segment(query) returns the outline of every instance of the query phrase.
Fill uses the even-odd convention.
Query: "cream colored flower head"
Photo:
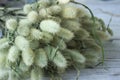
[[[32,23],[27,19],[21,19],[19,22],[19,26],[22,27],[31,27]]]
[[[35,11],[31,11],[28,15],[27,17],[30,22],[35,23],[39,21],[39,16],[37,12]]]
[[[30,28],[25,26],[19,26],[17,30],[18,34],[22,36],[28,36],[30,32]]]
[[[8,57],[7,57],[9,61],[14,62],[16,62],[20,55],[20,53],[19,49],[15,46],[11,46],[11,48],[10,48],[8,53]]]
[[[17,28],[18,22],[17,24],[17,20],[13,19],[10,19],[6,21],[6,26],[8,30],[13,31]]]
[[[41,18],[45,18],[48,17],[49,13],[48,15],[48,12],[46,8],[42,8],[41,10],[40,8],[39,15]]]
[[[62,7],[59,5],[54,5],[49,8],[49,9],[52,13],[54,16],[54,14],[58,14],[62,11]]]
[[[30,33],[31,38],[35,40],[39,40],[42,39],[43,35],[42,36],[42,32],[40,32],[40,30],[32,28],[31,31],[31,35]]]
[[[63,5],[62,15],[63,17],[69,19],[73,19],[77,18],[78,13],[78,9],[74,6],[69,5],[65,5],[64,7]]]
[[[59,4],[66,4],[70,2],[70,0],[58,0]]]
[[[45,31],[55,34],[53,33],[58,33],[56,32],[60,31],[60,26],[56,21],[50,20],[43,20],[40,24],[40,28],[44,31]]]
[[[29,42],[27,39],[22,36],[17,36],[15,39],[15,43],[18,48],[23,51],[24,50],[25,50],[30,47]]]
[[[23,8],[24,13],[27,14],[31,11],[32,11],[32,8],[30,4],[26,4]]]
[[[69,41],[73,39],[74,35],[74,33],[67,29],[63,28],[61,28],[59,32],[56,34],[60,37],[61,37],[67,41]]]
[[[31,66],[34,62],[35,54],[31,48],[28,48],[22,51],[22,57],[24,62],[27,66]]]

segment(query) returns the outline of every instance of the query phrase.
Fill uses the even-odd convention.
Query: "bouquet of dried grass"
[[[7,10],[3,9],[4,14],[1,17],[0,22],[2,23],[6,23],[1,25],[3,30],[3,36],[0,40],[0,74],[0,80],[25,80],[29,78],[32,80],[42,80],[43,74],[45,73],[49,75],[50,75],[50,80],[61,80],[61,77],[60,77],[65,70],[72,67],[79,71],[80,68],[87,67],[92,67],[96,65],[100,62],[104,62],[104,50],[102,44],[103,41],[109,40],[110,35],[113,35],[112,30],[108,27],[106,27],[106,26],[102,19],[100,19],[94,16],[91,10],[85,5],[81,3],[76,2],[72,0],[40,0],[36,2],[31,4],[26,4],[23,8],[23,13],[19,14],[15,12],[18,10],[5,11]],[[76,7],[76,3],[81,5],[80,7]],[[101,56],[101,52],[102,54],[102,59]],[[7,18],[10,17],[9,19]]]

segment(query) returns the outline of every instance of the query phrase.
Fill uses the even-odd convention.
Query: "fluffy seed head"
[[[45,50],[47,54],[49,60],[50,60],[59,68],[66,68],[67,66],[67,62],[65,58],[61,53],[62,52],[58,51],[56,53],[56,48],[49,46],[44,48],[46,49]]]
[[[33,23],[35,23],[39,21],[39,16],[37,12],[35,11],[31,11],[27,16],[28,20]]]
[[[28,71],[29,70],[29,66],[26,65],[23,61],[23,59],[20,63],[20,64],[19,68],[24,72]]]
[[[69,19],[74,19],[78,16],[77,15],[78,12],[76,7],[66,5],[66,6],[63,7],[62,13],[62,17]]]
[[[32,23],[27,19],[21,19],[19,23],[19,26],[22,27],[31,27]]]
[[[58,66],[56,67],[62,68],[66,68],[67,66],[67,62],[63,55],[58,51],[56,54],[55,59],[54,57],[53,62]]]
[[[68,41],[70,41],[74,36],[73,32],[70,31],[70,30],[63,28],[61,28],[59,32],[57,34],[58,36],[63,38],[64,39]]]
[[[30,4],[26,4],[23,8],[24,13],[27,14],[31,11],[32,11],[32,8]]]
[[[35,54],[32,49],[28,48],[27,49],[22,51],[22,57],[24,62],[27,66],[31,66],[33,64],[34,60]]]
[[[94,39],[85,39],[84,41],[84,45],[87,46],[88,49],[93,50],[97,52],[101,52],[101,48],[100,45],[97,44]]]
[[[7,29],[11,30],[9,31],[13,31],[17,28],[18,22],[17,24],[17,20],[13,19],[10,19],[6,21],[6,25]]]
[[[19,26],[17,30],[18,34],[22,36],[28,36],[30,32],[30,31],[29,27],[23,26]]]
[[[62,24],[62,26],[70,30],[71,31],[75,32],[79,30],[81,25],[77,20],[67,20],[69,19],[65,20],[67,19],[63,20],[61,24]]]
[[[15,46],[12,46],[9,50],[8,56],[8,60],[12,62],[16,62],[19,57],[20,53],[19,49]]]
[[[52,42],[52,44],[56,47],[57,47],[59,43],[59,49],[62,50],[66,49],[67,47],[67,46],[64,40],[62,42],[61,39],[56,37]]]
[[[35,64],[42,68],[45,68],[43,67],[47,66],[48,61],[47,58],[46,51],[45,53],[44,49],[40,49],[36,51],[36,53]]]
[[[41,18],[45,18],[48,17],[49,14],[46,8],[42,8],[41,10],[40,8],[39,15]]]
[[[43,76],[42,70],[39,70],[41,69],[36,67],[32,70],[31,71],[30,80],[42,80],[42,74]]]
[[[44,31],[45,31],[55,34],[53,33],[57,33],[60,29],[60,25],[56,22],[52,20],[43,20],[40,24],[40,28]]]
[[[4,42],[8,41],[7,38],[1,38],[0,40],[0,44],[4,43]]]
[[[8,51],[6,50],[2,51],[0,51],[0,68],[5,68],[7,57],[7,55]]]
[[[23,37],[21,36],[17,36],[15,39],[15,43],[17,47],[21,50],[27,50],[25,49],[29,48],[29,41]]]
[[[40,32],[40,30],[32,28],[31,31],[30,35],[32,39],[33,38],[34,40],[38,40],[42,39],[43,35],[42,36],[42,32]]]
[[[34,49],[38,49],[40,46],[40,41],[38,40],[33,40],[31,41],[30,42],[30,48],[36,50]]]
[[[87,17],[91,17],[91,16],[88,11],[85,11],[87,10],[83,7],[81,7],[77,9],[78,11],[78,15],[77,16],[81,18],[86,16]]]
[[[76,33],[75,31],[75,36],[79,39],[85,39],[89,37],[90,35],[88,31],[82,28],[80,28]]]
[[[109,36],[105,33],[107,32],[100,31],[96,31],[96,35],[100,38],[100,40],[104,41],[109,40]]]
[[[46,43],[48,43],[53,40],[53,37],[50,33],[46,32],[42,32],[43,36],[42,40]]]
[[[52,6],[49,8],[51,11],[53,15],[59,14],[62,10],[61,6],[57,5],[53,5],[55,6]]]
[[[38,3],[40,8],[46,7],[50,5],[50,0],[39,0]]]
[[[9,48],[9,41],[6,41],[0,44],[0,50],[2,50],[8,48]]]
[[[70,0],[58,0],[59,4],[66,4],[70,2]]]
[[[75,62],[81,63],[85,63],[86,59],[79,51],[75,50],[71,50],[67,49],[65,52],[65,54],[69,54]]]

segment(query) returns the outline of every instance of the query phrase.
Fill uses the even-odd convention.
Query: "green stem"
[[[54,59],[57,54],[57,52],[59,49],[60,44],[63,42],[63,38],[62,38],[59,43],[55,50],[55,54],[53,58]]]
[[[112,15],[107,26],[107,28],[110,27],[110,23],[112,22]]]

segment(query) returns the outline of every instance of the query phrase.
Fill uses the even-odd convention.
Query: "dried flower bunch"
[[[112,35],[112,32],[110,28],[105,26],[105,24],[102,19],[95,17],[94,16],[91,11],[88,7],[80,3],[78,3],[85,7],[77,7],[72,4],[76,3],[77,5],[77,2],[68,0],[40,0],[36,2],[31,4],[26,4],[23,9],[24,14],[25,14],[24,18],[16,17],[18,18],[13,18],[6,20],[5,25],[5,30],[6,30],[3,36],[0,40],[0,72],[2,72],[2,74],[0,74],[0,80],[26,80],[26,78],[30,78],[30,80],[42,80],[43,73],[47,73],[51,78],[49,79],[54,80],[61,80],[61,74],[67,69],[73,67],[78,70],[81,68],[86,67],[90,67],[94,66],[99,62],[101,58],[100,53],[103,53],[104,51],[102,46],[102,42],[108,40],[110,35]],[[85,10],[86,7],[89,10],[91,14]]]

